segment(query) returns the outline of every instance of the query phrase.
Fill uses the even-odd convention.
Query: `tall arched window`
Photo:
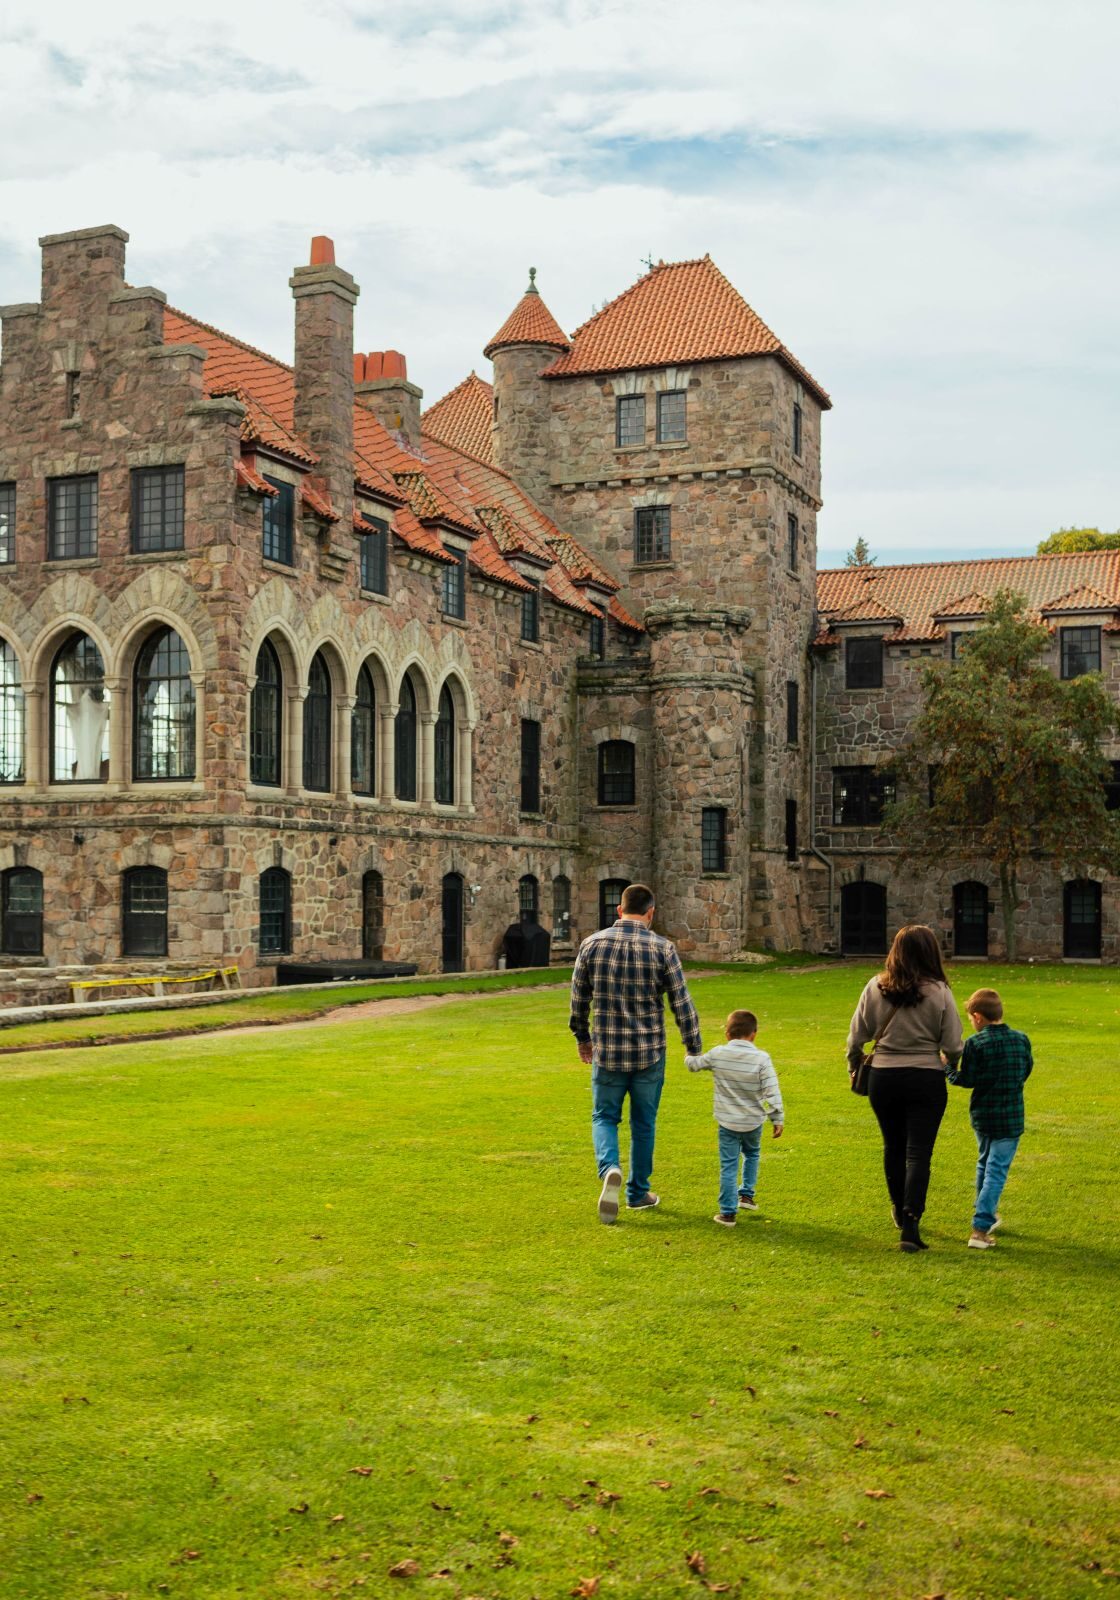
[[[384,894],[382,874],[375,869],[364,873],[362,879],[362,959],[379,961],[383,959],[384,945]]]
[[[321,652],[317,652],[310,665],[308,681],[308,692],[304,705],[303,740],[303,785],[305,789],[320,792],[329,792],[331,781],[331,685],[329,672]]]
[[[179,634],[167,626],[151,636],[138,654],[134,675],[134,713],[133,774],[139,780],[192,779],[195,774],[195,699],[189,652]]]
[[[166,870],[151,866],[128,869],[122,874],[122,954],[129,956],[160,956],[168,954],[168,880]]]
[[[18,660],[12,647],[5,641],[0,641],[0,784],[16,784],[24,781],[24,745],[25,703]]]
[[[534,875],[523,875],[519,881],[519,918],[522,923],[539,923],[539,881]]]
[[[87,634],[73,634],[56,655],[51,671],[50,693],[51,747],[51,780],[58,783],[104,781],[108,778],[110,697],[105,685],[103,660],[95,643]]]
[[[561,875],[553,880],[552,938],[554,942],[570,940],[571,932],[571,884],[568,877]]]
[[[282,671],[278,655],[272,644],[265,640],[258,651],[255,669],[256,682],[251,694],[250,711],[250,782],[266,786],[280,786],[282,779]]]
[[[43,954],[43,892],[42,875],[36,868],[11,868],[0,875],[0,949],[7,954],[32,955]]]
[[[376,700],[374,682],[368,666],[362,666],[358,675],[356,698],[351,720],[351,788],[354,793],[372,796],[375,792],[376,756]]]
[[[411,801],[417,797],[417,705],[415,692],[410,678],[406,674],[401,684],[398,710],[395,720],[395,791],[397,799]]]
[[[291,948],[291,875],[282,867],[271,867],[261,874],[259,886],[259,950],[262,955],[288,953]]]
[[[451,805],[455,804],[455,710],[450,689],[445,684],[439,696],[437,721],[435,727],[435,799],[438,804]]]

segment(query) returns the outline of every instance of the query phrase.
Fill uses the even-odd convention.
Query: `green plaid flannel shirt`
[[[970,1104],[970,1120],[977,1134],[990,1138],[1016,1138],[1022,1135],[1025,1121],[1023,1085],[1034,1067],[1029,1037],[1001,1023],[990,1024],[967,1040],[958,1066],[947,1073],[949,1083],[973,1089]]]

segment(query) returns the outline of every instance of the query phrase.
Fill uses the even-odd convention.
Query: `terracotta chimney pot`
[[[310,264],[314,266],[335,265],[335,253],[333,240],[329,236],[321,235],[312,237],[311,246]]]

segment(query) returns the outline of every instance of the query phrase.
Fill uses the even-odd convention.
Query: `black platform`
[[[399,962],[355,960],[351,961],[295,962],[278,963],[276,971],[278,985],[284,985],[411,977],[418,972],[417,964]]]

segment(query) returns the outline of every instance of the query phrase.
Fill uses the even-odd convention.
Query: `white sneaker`
[[[619,1197],[622,1180],[621,1169],[612,1165],[604,1174],[598,1205],[599,1220],[605,1224],[614,1224],[617,1220],[619,1209]]]
[[[990,1234],[973,1229],[967,1242],[967,1248],[985,1250],[996,1247],[996,1240],[992,1238]]]

